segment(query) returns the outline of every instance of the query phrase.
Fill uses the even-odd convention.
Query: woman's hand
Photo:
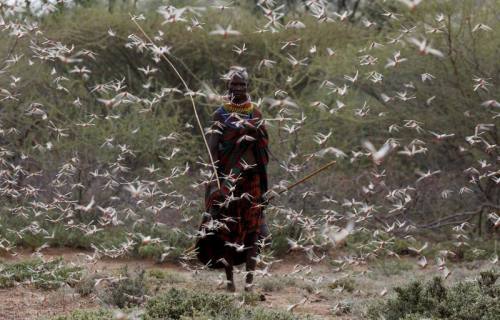
[[[258,133],[258,128],[254,126],[254,125],[247,121],[244,121],[243,124],[243,134],[254,136]]]
[[[225,194],[223,190],[218,186],[217,181],[212,181],[209,185],[209,193],[212,197],[212,194],[216,200],[221,202],[224,201],[225,197]]]
[[[259,200],[260,200],[260,204],[261,204],[266,207],[267,206],[269,205],[269,199],[264,195],[262,195]]]

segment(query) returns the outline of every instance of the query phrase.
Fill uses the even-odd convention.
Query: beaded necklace
[[[226,111],[231,113],[233,112],[243,114],[248,114],[252,113],[254,107],[252,102],[251,102],[249,96],[248,99],[245,101],[241,103],[227,102],[225,102],[223,106]]]
[[[253,110],[253,104],[250,102],[248,102],[242,106],[237,106],[231,103],[225,103],[224,105],[224,109],[228,112],[232,113],[232,112],[244,114],[250,114]]]

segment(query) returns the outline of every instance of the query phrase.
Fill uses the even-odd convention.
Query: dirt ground
[[[258,301],[257,305],[284,310],[307,297],[306,301],[292,310],[296,313],[312,315],[319,319],[363,319],[362,315],[367,305],[378,299],[390,297],[394,294],[392,288],[406,283],[411,280],[425,280],[442,273],[434,261],[429,261],[429,265],[423,269],[417,266],[415,257],[381,259],[369,264],[348,265],[344,270],[338,270],[332,262],[332,258],[310,266],[299,253],[290,256],[285,260],[272,265],[269,271],[270,275],[266,277],[256,277],[255,291],[265,297],[265,301]],[[97,296],[81,297],[69,286],[53,291],[44,291],[25,285],[20,285],[14,288],[0,290],[0,319],[41,319],[55,315],[65,314],[76,309],[100,308],[102,304]],[[174,264],[156,264],[152,261],[135,259],[102,259],[93,264],[86,261],[84,256],[90,252],[50,248],[43,251],[44,260],[61,256],[65,261],[83,266],[89,273],[115,274],[118,269],[126,265],[130,271],[141,269],[155,269],[166,271],[182,280],[161,287],[160,292],[170,286],[224,292],[223,274],[220,270],[203,271],[195,273]],[[486,260],[473,262],[446,264],[452,274],[444,281],[449,284],[477,276],[479,271],[499,267]],[[243,277],[240,271],[244,270],[241,265],[236,272],[235,276],[237,288],[236,296],[242,299]],[[31,253],[27,251],[19,251],[19,255],[2,258],[6,262],[20,261],[31,258]],[[344,278],[350,279],[351,286],[338,286],[332,285],[336,280]],[[339,311],[343,305],[350,305],[349,311],[344,312]]]

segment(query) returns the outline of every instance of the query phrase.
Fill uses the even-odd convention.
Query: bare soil
[[[392,287],[404,284],[412,280],[425,280],[442,273],[432,260],[424,270],[416,265],[416,258],[406,257],[399,260],[393,258],[367,265],[351,265],[339,272],[331,262],[325,261],[318,264],[310,264],[311,268],[301,272],[294,272],[297,267],[309,265],[300,254],[294,254],[270,267],[270,277],[257,277],[254,291],[264,296],[266,300],[255,302],[261,306],[283,310],[307,297],[307,301],[293,309],[294,313],[314,315],[319,319],[362,319],[363,312],[367,305],[378,299],[386,298],[394,294]],[[55,315],[65,314],[77,309],[90,309],[103,307],[96,295],[81,297],[71,288],[67,286],[54,291],[44,291],[22,284],[14,288],[0,290],[0,319],[41,319]],[[159,286],[159,292],[172,286],[191,289],[224,292],[224,273],[218,270],[206,270],[195,273],[171,263],[157,264],[150,260],[138,259],[113,259],[105,258],[90,264],[84,257],[92,253],[61,248],[49,248],[43,251],[44,260],[62,256],[66,262],[81,265],[90,273],[113,274],[126,264],[129,270],[148,269],[158,269],[179,276],[180,281]],[[448,268],[453,272],[446,280],[447,284],[477,276],[479,271],[498,267],[486,260],[466,263],[448,263]],[[235,275],[237,290],[234,294],[241,300],[243,296],[243,268],[239,267]],[[3,257],[4,262],[12,262],[32,258],[29,250],[20,250],[16,256]],[[332,282],[345,277],[352,279],[355,288],[329,286]],[[350,311],[336,314],[334,307],[339,303],[350,305]]]

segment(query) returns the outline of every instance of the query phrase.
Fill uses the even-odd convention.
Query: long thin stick
[[[326,169],[332,165],[336,163],[335,159],[322,167],[316,170],[289,186],[284,190],[282,190],[277,194],[279,195],[285,192],[309,179],[315,175]],[[188,253],[192,251],[196,248],[196,244],[192,244],[189,248],[185,249],[184,254]],[[276,196],[272,196],[266,201],[269,201],[275,197]]]
[[[301,183],[302,183],[317,174],[334,164],[336,161],[334,160],[332,161],[320,168],[309,174],[303,178],[297,181],[285,189],[278,192],[277,195],[279,195],[287,191]],[[269,197],[267,201],[269,201],[275,197],[275,195]]]
[[[193,97],[189,95],[192,105],[193,110],[200,130],[206,147],[208,152],[209,156],[214,172],[217,182],[218,188],[220,189],[220,185],[219,178],[217,172],[210,149],[207,142],[204,131],[199,118],[195,105]],[[189,87],[171,61],[161,52],[161,55],[167,62],[177,75],[183,84],[186,90],[190,91]],[[132,14],[131,15],[129,11],[129,15],[131,16],[132,20],[144,36],[152,45],[156,47],[154,43],[139,24],[135,20]]]

